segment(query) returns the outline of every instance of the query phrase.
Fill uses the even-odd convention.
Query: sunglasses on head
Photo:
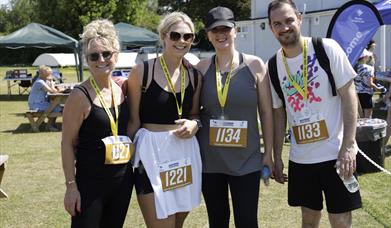
[[[231,31],[232,27],[224,26],[220,26],[216,27],[210,30],[212,33],[226,33]]]
[[[110,60],[113,54],[113,52],[109,51],[104,51],[100,53],[96,52],[88,54],[87,56],[90,61],[98,61],[101,55],[105,61]]]
[[[187,33],[181,34],[183,33],[173,32],[173,31],[169,33],[169,36],[170,40],[175,41],[177,41],[181,39],[182,37],[184,41],[188,42],[193,40],[194,36],[194,34],[192,33]]]

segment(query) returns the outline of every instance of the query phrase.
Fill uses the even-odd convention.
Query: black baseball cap
[[[233,12],[228,8],[219,6],[210,10],[204,19],[205,31],[209,31],[214,28],[220,26],[224,26],[231,27],[231,28],[235,27],[234,16]]]

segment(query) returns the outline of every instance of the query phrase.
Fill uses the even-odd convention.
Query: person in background
[[[199,205],[201,200],[201,161],[198,143],[195,135],[200,126],[198,118],[199,110],[199,97],[201,85],[201,78],[199,73],[193,69],[187,68],[183,62],[183,57],[190,49],[194,39],[194,26],[191,20],[186,14],[179,12],[174,12],[165,16],[158,25],[159,36],[164,50],[161,57],[145,61],[137,65],[132,71],[128,81],[128,94],[130,98],[130,116],[128,133],[131,137],[135,137],[136,152],[134,161],[136,180],[136,190],[140,207],[147,227],[165,228],[164,227],[179,228],[183,226],[186,217],[191,209]]]
[[[235,226],[249,228],[258,227],[258,205],[261,170],[263,166],[267,166],[272,173],[273,167],[272,154],[273,132],[273,124],[270,88],[268,79],[265,75],[266,68],[262,60],[256,56],[240,53],[236,49],[234,44],[237,33],[233,12],[225,7],[218,6],[210,10],[204,19],[205,28],[209,41],[215,49],[216,54],[211,58],[201,60],[197,66],[203,75],[203,85],[201,93],[201,121],[203,126],[197,135],[200,143],[203,167],[202,182],[202,190],[208,213],[209,227],[224,228],[229,226],[230,210],[228,188],[231,194]],[[260,135],[258,121],[260,117],[265,152],[261,154]]]
[[[354,68],[358,75],[354,79],[354,81],[359,100],[364,113],[364,118],[372,118],[373,108],[373,103],[372,98],[374,93],[374,89],[380,90],[384,87],[378,85],[374,83],[374,68],[367,64],[371,55],[371,54],[368,50],[364,49],[358,60],[358,61]]]
[[[380,68],[377,61],[377,57],[374,51],[376,47],[376,42],[372,39],[371,39],[366,48],[370,53],[371,54],[366,64],[372,67],[373,67],[374,73],[375,78],[376,76],[376,72],[381,70],[380,69]],[[375,83],[377,87],[381,88],[380,94],[379,95],[379,99],[376,101],[374,102],[380,102],[380,105],[379,110],[387,111],[388,109],[387,105],[383,100],[384,95],[387,93],[388,83],[389,82],[379,81]]]
[[[131,197],[134,180],[132,167],[130,161],[133,151],[131,140],[127,135],[128,109],[127,99],[121,88],[111,79],[111,74],[115,67],[120,49],[119,41],[113,23],[108,20],[94,20],[85,26],[81,38],[83,51],[91,76],[85,81],[73,89],[65,105],[63,115],[63,130],[61,147],[63,168],[65,179],[66,190],[64,200],[65,209],[72,217],[72,227],[122,227],[125,219]]]
[[[373,67],[374,67],[374,71],[376,71],[376,63],[377,59],[375,54],[374,51],[376,47],[376,44],[374,40],[372,39],[371,39],[366,48],[366,51],[367,49],[370,53],[370,56],[369,56],[367,64]]]
[[[50,105],[47,95],[47,93],[54,93],[61,92],[55,86],[53,79],[51,75],[52,71],[50,67],[43,65],[39,66],[39,77],[34,82],[28,98],[28,105],[30,110],[46,111]],[[56,117],[48,117],[48,122],[46,125],[46,130],[51,131],[59,131],[56,125]],[[62,110],[60,106],[56,106],[53,111],[58,113]]]
[[[300,31],[302,23],[302,16],[292,0],[272,0],[268,6],[268,13],[269,27],[281,46],[276,55],[276,67],[277,75],[269,70],[269,78],[277,79],[282,91],[283,98],[280,98],[273,85],[272,91],[274,126],[274,153],[279,157],[274,160],[279,160],[281,156],[285,130],[286,118],[292,131],[289,159],[288,178],[288,202],[290,206],[301,206],[302,227],[319,227],[324,195],[326,202],[329,220],[332,227],[352,227],[352,215],[351,211],[362,206],[358,183],[354,182],[353,189],[347,188],[341,179],[351,179],[356,168],[356,162],[357,144],[355,140],[357,119],[357,102],[353,79],[356,77],[356,73],[349,63],[348,59],[338,43],[331,39],[322,39],[323,46],[328,57],[335,84],[336,93],[333,97],[331,84],[328,75],[319,64],[319,56],[316,56],[311,37],[303,37]],[[282,166],[276,166],[275,177],[277,181],[282,182]]]

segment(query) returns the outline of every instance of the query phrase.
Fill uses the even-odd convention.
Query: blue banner
[[[391,25],[391,0],[383,0],[375,4],[375,6],[378,10],[383,20],[384,24],[389,25]]]
[[[360,0],[354,0],[346,3],[338,10],[332,19],[328,29],[327,36],[337,41],[345,52],[351,64],[354,65],[364,49],[372,38],[380,26],[383,25],[383,21],[378,11],[372,3]]]

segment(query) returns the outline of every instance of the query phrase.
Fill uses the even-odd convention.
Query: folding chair
[[[23,80],[18,83],[19,87],[19,95],[23,94],[24,93],[28,94],[30,92],[28,91],[29,89],[32,85],[32,81],[30,80]]]
[[[57,68],[52,68],[52,74],[54,78],[57,83],[63,83],[63,76],[59,69]]]

